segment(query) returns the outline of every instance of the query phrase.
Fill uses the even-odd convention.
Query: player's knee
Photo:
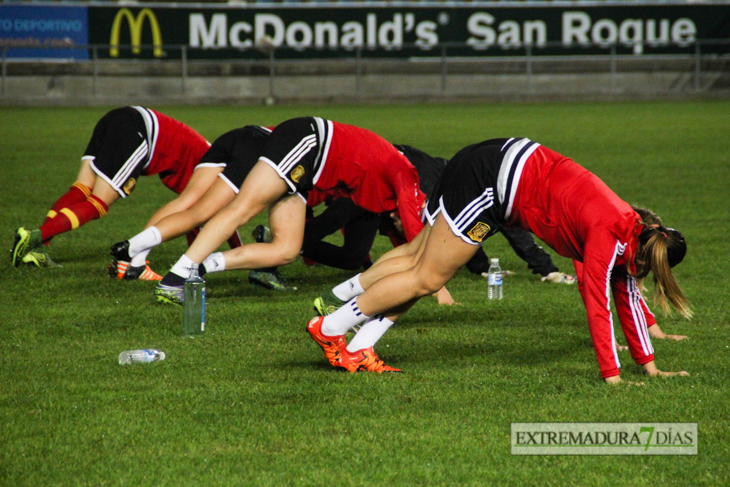
[[[414,283],[420,296],[424,296],[432,294],[441,289],[446,282],[440,275],[430,275],[425,273],[415,272],[414,275]]]
[[[274,245],[271,254],[279,266],[287,265],[295,261],[299,255],[299,249],[297,248],[286,246],[280,246]]]

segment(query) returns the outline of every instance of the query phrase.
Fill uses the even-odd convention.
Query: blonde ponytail
[[[661,311],[666,315],[671,313],[670,305],[676,309],[684,318],[690,319],[693,315],[689,302],[683,293],[672,273],[668,258],[669,236],[660,229],[653,229],[653,233],[639,251],[637,258],[644,262],[648,270],[652,270],[654,283],[654,304],[660,307]]]

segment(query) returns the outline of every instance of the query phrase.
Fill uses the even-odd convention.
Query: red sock
[[[189,247],[191,246],[200,232],[200,228],[195,228],[190,231],[186,233],[186,239]]]
[[[229,237],[227,241],[230,248],[233,249],[242,246],[243,244],[241,240],[240,236],[237,230],[235,230],[233,234]]]
[[[56,216],[59,210],[71,206],[71,205],[85,201],[91,194],[92,189],[85,185],[77,181],[69,190],[57,200],[48,213],[44,223]]]
[[[68,191],[57,200],[49,211],[43,223],[44,225],[54,218],[58,213],[58,211],[71,205],[85,201],[92,191],[89,187],[79,182],[75,182]],[[43,241],[46,246],[50,243],[50,239]]]
[[[70,205],[59,210],[54,218],[48,220],[40,227],[42,240],[46,241],[58,234],[73,230],[92,220],[102,217],[107,213],[108,207],[102,200],[93,195],[89,195],[84,201]]]

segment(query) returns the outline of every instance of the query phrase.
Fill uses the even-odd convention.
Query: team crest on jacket
[[[123,191],[128,195],[131,193],[134,188],[136,184],[136,182],[135,178],[130,178],[125,184],[123,188]]]
[[[482,242],[491,229],[492,228],[488,225],[479,221],[467,234],[472,240],[478,242]]]
[[[293,169],[290,176],[292,180],[297,184],[305,173],[305,170],[302,165],[299,165]]]

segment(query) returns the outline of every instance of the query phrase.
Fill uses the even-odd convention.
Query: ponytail
[[[636,258],[636,277],[642,281],[652,270],[654,285],[654,304],[660,307],[665,315],[671,312],[670,305],[676,309],[684,318],[690,319],[693,314],[689,302],[683,293],[672,273],[671,269],[683,259],[686,252],[686,244],[681,233],[673,229],[660,226],[651,226],[645,225],[639,236],[639,247]]]

